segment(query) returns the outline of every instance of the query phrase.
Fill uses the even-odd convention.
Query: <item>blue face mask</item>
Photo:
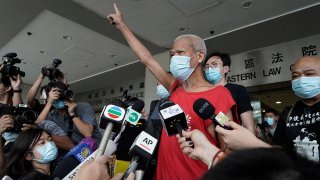
[[[195,69],[190,67],[190,62],[192,55],[191,57],[187,56],[172,56],[170,62],[170,70],[174,78],[181,82],[182,82],[189,78],[192,73],[194,70]]]
[[[55,100],[53,104],[54,108],[59,109],[63,109],[65,106],[65,102],[61,100]]]
[[[210,83],[214,84],[218,82],[222,79],[222,76],[220,72],[220,68],[209,68],[209,69],[205,71],[205,74],[207,79]]]
[[[275,122],[274,118],[268,117],[263,119],[268,123],[269,127],[270,126],[274,124]]]
[[[56,159],[57,155],[58,155],[58,151],[57,147],[54,142],[49,141],[44,145],[36,149],[39,154],[41,155],[40,159],[34,159],[35,161],[46,164],[51,162]]]
[[[158,97],[162,98],[166,98],[169,97],[170,94],[167,90],[163,85],[157,85],[156,89],[156,93]]]
[[[320,94],[320,77],[300,77],[300,78],[293,80],[292,81],[292,88],[296,95],[300,97],[301,98],[306,99],[311,98],[319,94]]]

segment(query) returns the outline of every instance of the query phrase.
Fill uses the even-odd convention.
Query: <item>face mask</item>
[[[205,71],[205,73],[206,77],[209,82],[214,84],[220,81],[222,77],[221,73],[220,72],[220,68],[209,68],[209,69]]]
[[[263,119],[268,123],[269,127],[270,126],[274,124],[275,122],[274,118],[268,117]]]
[[[300,78],[293,80],[292,81],[292,88],[296,95],[300,97],[301,98],[306,99],[311,98],[319,94],[320,94],[320,77],[300,77]]]
[[[170,62],[170,70],[174,78],[181,82],[185,81],[192,73],[194,70],[194,68],[191,68],[190,65],[190,61],[192,57],[186,56],[172,56]],[[195,55],[194,53],[193,57]]]
[[[156,89],[156,93],[158,97],[163,98],[167,98],[170,94],[167,90],[163,85],[157,85]]]
[[[41,163],[45,163],[46,164],[51,162],[56,159],[56,158],[58,154],[58,150],[54,142],[47,142],[46,144],[36,149],[39,154],[41,155],[40,159],[33,159],[36,161]]]
[[[59,109],[63,109],[65,106],[65,102],[61,100],[55,100],[53,104],[54,108]]]

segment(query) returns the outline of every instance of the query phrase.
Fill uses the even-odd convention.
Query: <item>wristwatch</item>
[[[22,89],[17,89],[19,90],[13,90],[13,93],[21,93],[22,91]]]
[[[77,113],[75,112],[74,114],[70,116],[70,119],[74,119],[73,118],[79,117]]]

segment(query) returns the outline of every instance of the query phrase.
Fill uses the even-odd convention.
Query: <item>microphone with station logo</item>
[[[179,105],[174,103],[173,102],[169,100],[164,100],[166,101],[161,102],[159,106],[160,114],[160,118],[163,125],[169,137],[170,136],[175,135],[178,133],[182,136],[182,130],[187,130],[188,128],[188,126],[185,114]]]
[[[194,102],[193,107],[194,110],[198,116],[204,120],[205,120],[209,119],[213,121],[213,123],[222,127],[226,129],[231,129],[223,124],[228,121],[229,121],[229,118],[225,114],[220,111],[216,116],[215,111],[215,107],[207,100],[203,98],[200,98]]]
[[[137,137],[133,143],[129,150],[129,155],[133,157],[127,169],[122,178],[124,180],[126,180],[130,173],[135,171],[137,168],[141,159],[142,158],[149,159],[153,153],[158,141],[158,140],[144,131],[142,131]]]

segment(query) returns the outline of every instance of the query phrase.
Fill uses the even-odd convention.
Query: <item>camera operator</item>
[[[101,135],[97,127],[97,123],[95,117],[95,113],[91,105],[87,103],[83,102],[76,102],[72,99],[73,93],[68,90],[67,86],[63,82],[59,81],[53,81],[48,84],[46,88],[47,98],[48,96],[47,102],[43,110],[40,114],[36,122],[39,124],[45,120],[49,120],[55,122],[58,126],[62,128],[67,135],[71,138],[74,144],[78,144],[83,138],[88,137],[92,137],[99,144],[101,140]]]
[[[41,88],[40,94],[41,92],[40,101],[41,99],[43,104],[41,104],[39,100],[35,99],[35,97],[38,91],[41,84],[45,77],[48,77],[50,81],[61,81],[65,84],[67,85],[67,80],[62,72],[58,69],[57,68],[62,62],[62,61],[58,59],[54,59],[51,66],[50,67],[46,66],[42,68],[41,72],[38,77],[29,90],[27,96],[27,102],[28,106],[40,114],[44,107],[45,106],[47,97],[46,98],[45,86]]]
[[[22,89],[21,91],[21,86],[22,82],[20,74],[19,74],[16,76],[11,77],[11,76],[8,77],[7,75],[2,72],[5,65],[1,64],[0,65],[0,106],[1,108],[1,104],[11,104],[15,106],[16,105],[23,103],[21,95]]]

